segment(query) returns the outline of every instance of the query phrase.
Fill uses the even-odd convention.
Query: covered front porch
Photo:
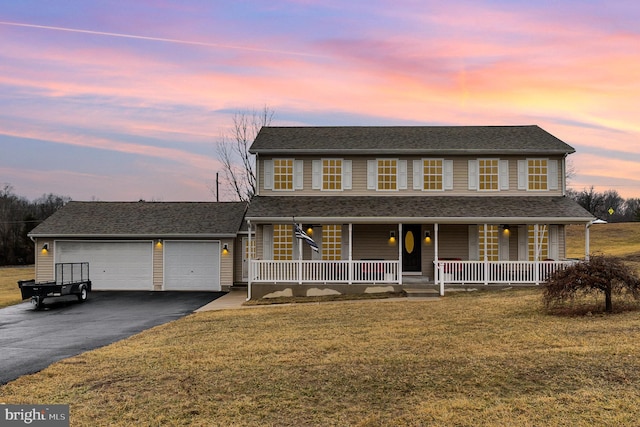
[[[441,296],[447,288],[462,285],[536,285],[542,282],[552,273],[578,261],[565,259],[565,225],[579,223],[585,226],[585,257],[588,257],[590,217],[507,217],[483,216],[452,218],[398,216],[394,218],[367,216],[322,217],[309,215],[308,209],[300,209],[295,217],[248,217],[250,239],[254,239],[252,256],[248,260],[248,281],[250,297],[252,286],[270,285],[270,289],[293,289],[300,288],[322,290],[340,289],[338,293],[371,289],[386,289],[401,290],[403,286],[435,286]],[[317,252],[302,239],[294,236],[295,225],[318,244]],[[397,203],[407,198],[378,198],[374,202],[390,199]],[[348,199],[331,197],[342,202]],[[297,203],[289,203],[294,209]],[[292,202],[297,198],[286,198]]]

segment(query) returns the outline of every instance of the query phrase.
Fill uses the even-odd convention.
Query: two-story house
[[[257,193],[250,203],[246,216],[250,231],[243,248],[251,298],[269,295],[312,295],[361,291],[397,290],[403,283],[436,283],[442,294],[446,285],[465,284],[512,284],[539,283],[551,272],[572,262],[565,259],[565,225],[584,224],[587,243],[584,256],[588,256],[588,227],[594,217],[566,196],[565,159],[575,149],[537,126],[423,126],[417,127],[264,127],[249,150],[256,155]],[[294,223],[318,245],[318,251],[294,235]]]

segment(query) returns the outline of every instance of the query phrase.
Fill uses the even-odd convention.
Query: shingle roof
[[[538,221],[557,223],[585,223],[594,219],[591,214],[570,198],[558,196],[554,197],[538,196],[490,196],[480,197],[458,196],[318,196],[258,196],[253,198],[246,215],[247,220],[255,222],[268,222],[278,220],[289,220],[293,217],[303,222],[323,220],[347,221],[357,223],[392,221],[391,222],[431,221],[443,223],[463,223],[482,220],[493,222],[509,219],[521,223],[532,223]]]
[[[197,202],[69,202],[33,230],[29,235],[37,237],[62,236],[101,236],[126,237],[174,236],[209,237],[235,235],[238,231],[243,220],[246,207],[245,202],[227,202],[219,203]]]
[[[378,127],[262,127],[250,149],[251,153],[274,154],[302,154],[306,153],[313,154],[328,152],[335,154],[363,154],[367,153],[384,154],[416,154],[420,153],[439,154],[481,154],[485,153],[514,154],[559,154],[574,153],[574,148],[537,126],[400,126]]]

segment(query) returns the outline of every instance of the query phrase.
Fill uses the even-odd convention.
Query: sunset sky
[[[640,195],[640,1],[530,1],[302,0],[285,1],[145,0],[23,0],[2,2],[0,15],[0,186],[11,185],[15,194],[32,199],[49,192],[79,200],[213,201],[210,188],[220,167],[216,157],[216,145],[231,128],[233,113],[269,106],[275,113],[272,125],[498,125],[537,124],[578,150],[569,157],[575,173],[569,184],[578,191],[593,185],[597,192],[615,188],[625,199]]]

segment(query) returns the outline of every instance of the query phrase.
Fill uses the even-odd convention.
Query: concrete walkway
[[[217,310],[234,309],[247,308],[252,306],[243,306],[242,304],[246,301],[247,295],[247,291],[243,289],[241,290],[233,290],[198,309],[194,311],[196,312],[213,311]]]
[[[243,304],[246,300],[248,292],[244,289],[237,289],[229,292],[223,296],[218,298],[202,307],[198,308],[195,312],[200,312],[233,309],[242,309],[259,308],[291,305],[296,303],[289,303],[269,305],[254,305],[244,306]],[[382,302],[407,301],[407,302],[430,301],[438,301],[439,297],[430,296],[428,297],[413,297],[409,298],[405,297],[383,298],[377,299],[364,299],[344,300],[320,302],[313,302],[313,304],[355,303],[371,301]]]

